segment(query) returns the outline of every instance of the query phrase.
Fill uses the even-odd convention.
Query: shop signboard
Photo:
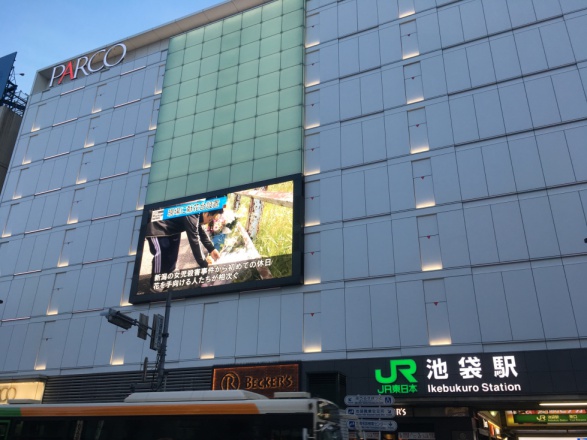
[[[275,392],[292,392],[299,391],[299,364],[273,364],[268,365],[222,367],[214,368],[213,374],[212,387],[213,390],[244,390],[253,392],[264,395],[268,397],[273,397]]]

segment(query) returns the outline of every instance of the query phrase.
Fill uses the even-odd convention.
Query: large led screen
[[[248,185],[145,206],[130,297],[130,303],[138,303],[164,300],[170,293],[173,299],[215,293],[240,291],[302,283],[302,253],[301,210],[303,205],[301,177],[296,176]]]

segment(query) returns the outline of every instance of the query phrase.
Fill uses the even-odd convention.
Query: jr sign
[[[74,61],[69,61],[68,63],[55,66],[52,71],[49,87],[53,87],[55,79],[59,78],[57,84],[61,84],[64,78],[69,76],[70,80],[75,80],[80,72],[87,76],[108,67],[112,67],[120,63],[125,57],[127,49],[123,43],[118,43],[107,49],[101,49],[89,57],[83,56]]]

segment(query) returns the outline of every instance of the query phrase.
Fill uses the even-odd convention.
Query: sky
[[[223,2],[223,0],[61,0],[57,1],[37,0],[0,0],[1,21],[0,38],[0,57],[17,52],[16,60],[14,65],[18,89],[30,95],[36,71],[73,58],[80,54],[104,47],[128,37],[176,20]]]

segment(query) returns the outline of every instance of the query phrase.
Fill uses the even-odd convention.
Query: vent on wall
[[[62,376],[48,378],[42,403],[91,403],[122,402],[131,392],[131,385],[135,385],[137,391],[145,391],[149,389],[149,382],[142,383],[142,372],[138,371],[133,372]],[[168,371],[166,382],[166,391],[201,390],[211,390],[212,368],[203,369],[177,369]]]

